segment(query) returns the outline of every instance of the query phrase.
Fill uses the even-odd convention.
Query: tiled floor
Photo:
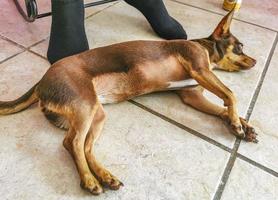
[[[258,0],[244,1],[241,9],[233,23],[232,31],[245,45],[245,52],[258,59],[257,65],[252,70],[238,73],[227,73],[216,71],[217,75],[235,92],[238,98],[240,115],[249,119],[259,132],[259,144],[245,143],[235,139],[219,119],[199,112],[183,104],[173,93],[159,93],[137,98],[131,101],[105,107],[108,118],[102,135],[96,146],[97,156],[100,161],[124,182],[125,186],[118,191],[107,191],[98,197],[94,197],[80,189],[78,175],[71,158],[62,145],[64,132],[50,125],[36,106],[18,114],[0,117],[0,198],[12,200],[33,199],[123,199],[130,200],[185,199],[200,200],[213,199],[278,200],[278,134],[276,126],[278,122],[278,69],[277,24],[278,6],[276,0],[271,0],[266,3]],[[45,58],[47,49],[51,18],[40,19],[31,24],[25,23],[16,11],[12,1],[2,0],[0,6],[0,101],[11,100],[21,95],[41,78],[50,65]],[[119,2],[86,10],[86,31],[91,48],[129,40],[142,39],[149,40],[158,38],[140,13],[123,2]],[[208,36],[225,12],[221,8],[221,0],[214,1],[169,0],[165,1],[170,13],[182,23],[191,38],[198,38]],[[48,1],[38,1],[40,10],[47,11],[51,7]],[[221,103],[217,98],[207,92],[208,97],[214,102]]]

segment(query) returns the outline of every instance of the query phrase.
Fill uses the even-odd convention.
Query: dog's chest
[[[192,79],[184,79],[186,80],[176,81],[172,81],[168,82],[169,86],[168,85],[167,89],[172,90],[176,90],[188,87],[190,87],[198,85],[198,82],[196,80]]]

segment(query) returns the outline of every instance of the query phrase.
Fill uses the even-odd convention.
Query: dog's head
[[[249,69],[253,67],[256,63],[256,60],[247,55],[243,53],[243,45],[230,31],[230,27],[233,16],[235,11],[234,12],[234,9],[228,13],[221,21],[216,28],[213,33],[209,38],[211,41],[212,39],[215,44],[215,50],[218,54],[217,58],[219,58],[215,60],[215,62],[217,64],[216,68],[219,69],[227,71],[236,71]]]

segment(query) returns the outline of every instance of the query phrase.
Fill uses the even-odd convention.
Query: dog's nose
[[[248,66],[249,65],[248,69],[249,69],[255,66],[257,62],[254,58],[249,57],[247,61]]]
[[[251,68],[252,66],[253,68],[256,64],[258,62],[254,59],[253,60]]]

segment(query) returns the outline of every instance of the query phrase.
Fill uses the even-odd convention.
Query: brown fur
[[[94,154],[93,146],[100,134],[105,120],[105,114],[101,104],[118,102],[151,92],[174,89],[184,102],[199,110],[222,118],[229,126],[235,135],[248,141],[257,142],[255,130],[243,119],[238,116],[236,99],[232,91],[227,88],[212,72],[213,67],[211,63],[217,64],[217,68],[228,71],[237,71],[255,66],[255,60],[242,53],[242,44],[230,33],[229,29],[233,13],[233,11],[225,16],[210,37],[191,41],[180,40],[166,41],[131,41],[90,50],[61,60],[53,64],[38,84],[22,97],[12,102],[0,102],[0,114],[10,114],[24,109],[33,103],[39,101],[43,112],[50,122],[57,126],[68,130],[63,143],[74,159],[81,179],[81,186],[93,194],[99,194],[103,191],[101,184],[113,189],[119,189],[122,183],[97,161]],[[217,106],[207,100],[202,94],[204,89],[209,90],[223,100],[226,107]],[[180,85],[182,80],[195,79],[199,85],[192,86]]]

